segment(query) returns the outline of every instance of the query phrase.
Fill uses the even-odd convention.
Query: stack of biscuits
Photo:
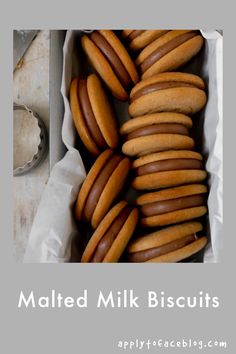
[[[207,238],[202,235],[203,226],[197,219],[207,213],[206,203],[207,189],[203,182],[207,176],[201,154],[194,150],[195,143],[190,134],[193,122],[191,117],[203,109],[207,101],[205,84],[200,77],[192,73],[181,72],[176,70],[198,54],[203,45],[204,41],[199,31],[189,30],[125,30],[118,33],[108,30],[98,30],[81,38],[82,47],[96,73],[83,77],[74,77],[70,89],[70,105],[75,126],[82,142],[95,160],[79,192],[75,207],[75,218],[92,226],[92,233],[81,258],[81,262],[116,262],[120,260],[128,262],[181,262],[196,254],[206,246]],[[115,100],[129,101],[128,110],[130,119],[120,126],[106,90],[110,91]],[[135,192],[135,198],[132,204],[126,201],[124,190],[132,188]]]

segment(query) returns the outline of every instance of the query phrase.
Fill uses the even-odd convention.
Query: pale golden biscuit
[[[142,190],[151,190],[155,189],[179,186],[187,184],[199,183],[205,179],[207,175],[202,162],[202,155],[196,152],[185,150],[171,150],[167,151],[159,152],[143,156],[134,161],[132,165],[136,176],[133,181],[132,185],[135,189]]]
[[[157,151],[161,151],[173,149],[192,149],[194,145],[194,140],[190,137],[178,134],[154,134],[156,135],[151,135],[140,137],[126,141],[122,147],[122,151],[125,155],[132,156],[140,156],[149,154]]]
[[[129,156],[141,156],[160,151],[174,149],[192,149],[194,145],[193,139],[189,137],[189,130],[192,126],[192,122],[191,118],[183,114],[171,112],[164,112],[160,113],[155,113],[131,119],[123,124],[120,130],[121,134],[125,136],[125,142],[122,147],[122,152]]]
[[[79,192],[75,207],[75,215],[78,220],[85,220],[91,224],[93,228],[96,228],[99,223],[109,209],[111,205],[119,194],[123,187],[130,169],[130,164],[129,159],[109,149],[101,153],[90,170]]]
[[[78,133],[86,148],[94,155],[98,155],[103,150],[109,147],[114,149],[118,144],[119,137],[118,128],[114,112],[102,87],[100,80],[95,74],[90,74],[86,79],[76,78],[72,81],[70,89],[70,101],[72,116]]]
[[[123,30],[122,33],[122,37],[126,38],[129,34],[132,34],[130,33],[134,31],[133,30],[125,29],[127,30]]]
[[[105,93],[103,89],[100,81],[97,75],[93,74],[88,76],[87,83],[88,93],[93,112],[96,119],[98,125],[103,135],[108,147],[113,149],[117,147],[119,141],[118,126],[113,109],[108,98]]]
[[[134,240],[128,245],[127,252],[132,253],[142,251],[147,249],[161,246],[165,244],[181,238],[186,235],[195,234],[203,229],[201,222],[191,221],[193,222],[188,222],[181,224],[176,225],[167,227],[153,232],[141,237]]]
[[[165,72],[163,73],[157,74],[147,79],[139,81],[133,88],[130,93],[130,97],[132,101],[135,94],[143,88],[152,84],[167,82],[184,82],[188,84],[193,85],[202,90],[205,90],[205,86],[204,82],[201,77],[198,76],[194,74],[189,73],[177,72]]]
[[[149,227],[168,225],[190,220],[203,216],[207,212],[205,196],[203,195],[207,193],[207,187],[198,183],[193,185],[189,185],[166,189],[142,195],[137,198],[136,202],[142,215],[140,221],[141,225]]]
[[[124,201],[122,201],[117,204],[107,213],[98,226],[91,238],[82,256],[81,262],[117,262],[122,254],[128,243],[132,235],[137,223],[138,219],[138,213],[137,209],[131,207]]]
[[[70,103],[71,111],[74,123],[77,131],[82,141],[87,148],[90,152],[90,153],[94,155],[98,155],[99,153],[99,149],[96,144],[91,138],[90,134],[87,127],[84,123],[84,119],[82,113],[80,105],[78,98],[77,90],[79,78],[75,78],[72,82],[70,88]]]
[[[133,188],[139,190],[150,190],[169,187],[182,185],[192,183],[196,183],[201,182],[206,179],[207,175],[206,171],[202,170],[197,170],[186,170],[168,171],[158,172],[141,176],[137,176],[134,180],[132,184]]]
[[[116,198],[118,196],[122,189],[124,185],[125,181],[130,169],[130,163],[129,159],[123,156],[123,158],[110,177],[104,189],[101,194],[98,202],[95,208],[91,223],[94,228],[96,228],[101,219],[105,214],[109,208],[111,204]]]
[[[184,247],[161,256],[153,258],[146,262],[166,263],[175,263],[185,259],[195,254],[200,251],[206,246],[207,242],[207,238],[204,236],[205,237],[200,237],[200,238]]]
[[[98,32],[103,36],[114,50],[119,57],[129,74],[131,78],[133,83],[136,84],[139,79],[135,65],[127,51],[121,42],[118,38],[114,33],[113,31],[107,30],[99,30]]]
[[[136,204],[140,206],[145,205],[149,203],[165,201],[171,199],[176,199],[182,197],[184,197],[201,193],[207,193],[207,188],[205,185],[199,184],[193,184],[189,185],[186,185],[162,190],[144,194],[140,196],[136,199]]]
[[[155,161],[159,161],[171,159],[177,159],[181,158],[188,159],[186,158],[192,159],[196,159],[202,161],[202,155],[199,153],[194,151],[186,150],[172,150],[168,151],[165,151],[151,154],[144,156],[141,157],[133,161],[132,167],[134,168],[134,169],[144,165]]]
[[[78,220],[82,219],[82,214],[89,192],[93,185],[102,168],[103,168],[112,155],[112,150],[108,149],[101,154],[99,156],[91,168],[87,176],[80,189],[76,203],[75,210],[75,215]]]
[[[106,58],[105,58],[101,52],[94,43],[90,40],[88,36],[84,35],[81,40],[82,46],[90,61],[93,66],[108,87],[114,96],[119,99],[123,101],[127,100],[128,96],[127,92],[125,90],[119,81]]]
[[[114,243],[113,243],[109,252],[104,258],[104,262],[113,262],[118,260],[125,249],[134,231],[138,221],[138,213],[137,209],[133,209],[121,231],[120,232],[119,237],[115,239]]]
[[[158,74],[148,79],[143,80],[134,87],[131,92],[130,97],[129,113],[132,117],[136,117],[153,113],[164,112],[175,112],[190,115],[194,114],[200,110],[205,106],[207,98],[204,89],[205,86],[203,80],[199,77],[193,74],[174,72],[167,72]]]
[[[139,238],[131,242],[127,249],[129,262],[178,262],[198,252],[205,247],[207,241],[206,237],[202,237],[198,238],[197,233],[202,230],[202,224],[198,222],[188,222],[164,228]]]
[[[132,50],[137,51],[142,49],[155,40],[164,34],[168,32],[168,30],[123,30],[122,33],[122,37],[126,38],[126,39],[129,44],[129,48]]]
[[[161,47],[177,37],[186,33],[190,32],[190,30],[172,30],[170,31],[153,42],[142,51],[137,58],[135,62],[137,66],[138,66],[154,52],[157,48]]]
[[[198,206],[191,208],[187,208],[175,211],[175,212],[166,213],[162,215],[157,215],[144,218],[141,219],[140,224],[145,227],[167,226],[168,225],[175,224],[186,221],[195,219],[201,217],[207,213],[207,207],[205,206]]]
[[[203,45],[204,40],[199,31],[189,30],[172,30],[165,33],[145,47],[136,59],[136,63],[142,75],[142,79],[145,79],[155,74],[167,71],[172,71],[178,68],[189,61],[193,57],[199,52]]]
[[[128,95],[127,91],[131,85],[135,84],[138,80],[138,76],[136,68],[133,62],[125,48],[113,31],[107,30],[101,30],[97,31],[93,31],[89,36],[84,35],[81,40],[82,46],[90,61],[93,66],[116,98],[123,101],[128,100]]]
[[[120,129],[120,133],[125,136],[126,135],[136,130],[137,129],[150,125],[168,123],[182,124],[188,128],[192,128],[192,119],[189,117],[183,114],[172,112],[163,112],[161,113],[157,113],[149,114],[131,119],[127,121],[122,125]]]

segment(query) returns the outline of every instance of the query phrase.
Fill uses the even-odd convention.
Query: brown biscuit
[[[129,156],[140,156],[149,154],[154,152],[175,149],[192,149],[194,145],[193,139],[188,136],[177,134],[156,134],[152,135],[144,136],[129,140],[124,143],[122,147],[122,152]]]
[[[117,204],[107,213],[98,226],[91,238],[82,256],[81,262],[92,262],[96,261],[96,253],[101,251],[98,249],[104,246],[100,246],[103,241],[104,237],[109,237],[109,232],[111,233],[111,237],[110,244],[105,245],[105,247],[102,251],[103,254],[100,262],[117,262],[124,250],[136,226],[138,219],[138,214],[137,209],[133,209],[127,206],[126,201],[122,201]],[[119,223],[121,217],[123,218],[117,230],[113,229],[115,224]]]
[[[111,176],[116,169],[120,163],[122,159],[122,156],[113,154],[106,164],[100,172],[95,181],[92,187],[89,192],[89,194],[87,198],[83,213],[83,219],[89,222],[92,218],[99,200],[103,191],[107,185],[108,182]]]
[[[179,186],[192,183],[197,183],[203,181],[206,177],[207,173],[202,168],[202,155],[194,151],[182,150],[171,150],[167,151],[159,152],[140,157],[134,161],[132,166],[135,171],[137,176],[134,180],[132,185],[136,189],[141,189],[153,190],[151,189]],[[163,197],[164,195],[169,197],[169,191],[163,191],[161,192],[152,193],[151,199]],[[141,205],[145,204],[150,198],[147,194],[138,198],[138,203]],[[171,194],[182,193],[182,194],[186,193],[186,187],[171,190]],[[191,191],[196,189],[196,187],[192,187]],[[187,187],[187,191],[189,191],[189,187]]]
[[[152,76],[157,73],[174,70],[179,67],[186,63],[194,56],[199,52],[204,42],[203,38],[199,32],[190,30],[174,30],[166,33],[161,36],[144,48],[137,58],[136,63],[141,69],[142,73],[142,80]]]
[[[153,258],[146,262],[165,263],[175,263],[185,259],[195,254],[200,251],[206,246],[207,242],[207,238],[206,237],[202,237],[184,247],[174,251],[158,257]]]
[[[98,125],[101,131],[106,142],[108,147],[112,148],[112,149],[117,147],[119,141],[118,126],[114,112],[112,107],[97,75],[93,74],[88,76],[87,83],[88,93],[90,101],[91,106],[96,119]]]
[[[75,78],[72,82],[70,88],[70,104],[72,116],[76,129],[82,141],[87,148],[90,152],[90,153],[94,155],[98,155],[99,153],[99,148],[96,144],[91,137],[89,130],[84,121],[84,119],[80,105],[77,92],[78,83],[79,79]]]
[[[205,170],[177,170],[175,171],[168,171],[158,172],[141,176],[138,176],[134,179],[132,184],[133,188],[140,190],[150,190],[169,187],[182,185],[186,184],[202,182],[206,178],[207,174]]]
[[[188,115],[192,115],[196,113],[202,109],[206,103],[206,95],[204,91],[197,88],[189,87],[176,87],[178,88],[165,89],[153,92],[139,98],[132,102],[129,107],[129,113],[132,117],[136,117],[141,115],[148,114],[165,111],[181,113]]]
[[[141,251],[134,253],[130,253],[128,256],[128,260],[131,262],[145,262],[156,257],[158,257],[174,251],[185,246],[194,241],[195,241],[195,235],[191,234],[193,235],[188,235],[177,240],[175,240],[167,244],[165,244],[159,247],[155,247],[147,250]]]
[[[203,80],[198,76],[194,74],[189,73],[177,72],[165,72],[163,73],[157,74],[147,79],[139,81],[133,88],[130,93],[130,98],[132,99],[135,94],[143,88],[156,83],[171,82],[184,82],[193,85],[202,90],[206,89],[205,88],[205,85]]]
[[[191,118],[183,114],[171,112],[163,112],[159,113],[149,114],[131,119],[123,124],[120,130],[121,134],[124,135],[126,140],[122,147],[122,151],[129,156],[133,156],[137,155],[140,156],[149,154],[153,152],[174,149],[189,149],[193,148],[194,144],[193,140],[188,136],[189,134],[188,128],[192,127],[192,122]]]
[[[121,201],[112,208],[106,215],[100,223],[94,232],[88,243],[82,256],[81,262],[89,262],[92,257],[94,253],[98,243],[99,243],[103,236],[107,231],[110,227],[115,218],[118,216],[121,211],[127,204],[125,201]]]
[[[179,47],[174,49],[163,57],[157,61],[148,69],[143,73],[142,78],[143,79],[150,77],[155,74],[167,71],[172,71],[178,68],[189,61],[194,56],[199,52],[204,42],[202,36],[197,36],[180,45]]]
[[[143,156],[133,161],[132,168],[136,169],[137,168],[153,162],[159,161],[163,161],[171,159],[195,159],[199,161],[202,161],[202,155],[194,151],[186,150],[169,150],[167,151],[159,152],[150,154],[145,156]]]
[[[86,200],[93,185],[100,172],[111,157],[113,153],[113,151],[109,149],[107,149],[101,154],[99,156],[91,168],[85,180],[82,185],[78,195],[75,207],[75,215],[78,220],[82,219],[82,215],[86,201]]]
[[[205,198],[202,197],[208,192],[206,186],[199,184],[192,184],[194,185],[189,185],[166,189],[150,193],[147,193],[137,198],[136,202],[140,209],[142,216],[140,221],[143,226],[151,227],[168,225],[190,220],[203,216],[207,211],[205,204]]]
[[[167,200],[150,203],[143,206],[140,209],[144,217],[149,217],[163,215],[172,213],[173,212],[181,210],[185,210],[189,208],[192,208],[204,205],[205,201],[205,197],[201,194],[196,194],[198,195],[180,196],[182,197]],[[174,219],[173,222],[174,224]]]
[[[161,47],[156,49],[153,53],[151,53],[149,57],[140,65],[140,69],[142,73],[143,73],[147,72],[150,68],[166,55],[177,48],[181,45],[195,37],[197,35],[195,31],[189,31],[188,33],[182,34],[173,39]]]
[[[196,170],[202,169],[203,165],[202,166],[202,161],[195,159],[187,159],[183,158],[185,159],[169,159],[160,161],[156,161],[146,164],[143,166],[137,168],[135,173],[139,176],[146,175],[152,173],[164,171],[183,170],[189,170],[198,169]]]
[[[133,209],[126,222],[121,230],[119,234],[119,237],[116,238],[109,251],[105,257],[103,262],[111,262],[118,261],[118,260],[125,249],[134,231],[138,221],[138,213],[137,209]]]
[[[99,78],[95,74],[91,74],[85,79],[76,78],[72,81],[70,89],[70,102],[72,115],[76,128],[81,139],[88,150],[94,155],[98,155],[103,150],[108,147],[115,148],[118,144],[119,137],[117,124],[113,110],[101,85]]]
[[[126,135],[131,133],[137,129],[156,124],[170,124],[172,123],[177,124],[181,124],[187,127],[187,128],[191,128],[192,126],[192,119],[189,117],[183,114],[172,112],[163,112],[161,113],[155,113],[134,118],[127,121],[121,126],[120,131],[121,135]]]
[[[135,84],[138,80],[138,75],[134,64],[128,53],[121,42],[116,36],[113,31],[107,30],[101,30],[99,31],[95,31],[89,36],[84,35],[81,40],[82,46],[90,61],[95,69],[104,81],[115,97],[120,100],[124,101],[128,99],[128,96],[127,92],[129,81],[126,80],[127,76]],[[119,70],[118,76],[117,74],[117,70]]]
[[[130,168],[130,164],[129,159],[121,155],[113,153],[113,151],[108,149],[101,154],[97,159],[88,174],[79,192],[75,208],[75,214],[77,219],[80,220],[85,219],[90,222],[95,229],[106,213],[113,202],[120,192],[123,187]]]
[[[128,259],[132,262],[178,262],[198,252],[205,247],[207,241],[206,237],[197,238],[199,237],[195,234],[202,230],[202,223],[192,221],[164,228],[139,238],[131,242],[127,248],[128,254]]]
[[[153,113],[164,112],[174,112],[191,115],[202,109],[206,103],[206,95],[204,91],[205,85],[201,78],[195,75],[186,73],[173,72],[171,73],[167,72],[165,73],[157,74],[152,77],[142,81],[133,88],[130,95],[131,99],[131,103],[129,106],[129,113],[132,117],[136,117]],[[174,87],[170,84],[175,83]],[[160,87],[156,88],[157,83]],[[152,89],[147,91],[150,86]]]
[[[121,100],[127,100],[128,96],[127,92],[125,90],[119,81],[106,58],[104,56],[94,43],[90,40],[88,36],[84,35],[81,40],[82,46],[90,61],[93,66],[110,90],[115,97]]]
[[[127,51],[121,42],[118,38],[114,33],[113,31],[107,30],[100,30],[99,33],[104,36],[104,37],[114,50],[119,57],[129,74],[133,83],[137,83],[139,79],[135,65]]]
[[[130,140],[136,138],[150,135],[163,134],[175,134],[188,136],[189,135],[189,131],[188,130],[185,126],[181,124],[169,123],[164,123],[162,124],[155,124],[141,128],[138,129],[131,133],[126,136],[127,140]]]
[[[140,222],[142,226],[147,227],[164,226],[168,225],[175,224],[186,221],[195,219],[200,217],[206,214],[207,212],[207,207],[205,206],[196,206],[198,207],[187,208],[167,213],[160,215],[156,215],[148,217],[141,218]]]
[[[128,72],[117,54],[113,48],[108,42],[99,32],[100,31],[93,31],[93,32],[90,36],[90,38],[94,43],[100,50],[105,57],[107,59],[113,70],[123,87],[127,87],[130,83],[131,82],[131,78]]]
[[[181,35],[191,32],[191,30],[170,30],[172,31],[168,31],[167,33],[160,37],[145,48],[143,49],[137,58],[135,63],[136,63],[137,66],[141,65],[144,61],[145,60],[158,48],[162,47],[172,40]]]
[[[181,238],[187,235],[195,234],[203,229],[202,224],[198,222],[190,221],[192,222],[188,222],[172,226],[166,227],[139,238],[131,242],[128,247],[127,252],[132,253],[137,252],[164,245]]]
[[[94,211],[91,223],[94,228],[96,228],[100,221],[104,216],[109,209],[113,201],[114,201],[121,191],[123,187],[130,169],[130,162],[128,158],[123,158],[123,159],[119,164],[112,174],[105,187],[102,193]]]
[[[164,34],[168,32],[168,30],[140,30],[142,31],[136,30],[123,30],[122,32],[122,36],[128,40],[129,44],[129,48],[136,51],[140,50]]]
[[[133,31],[132,29],[125,29],[127,30],[122,30],[122,36],[123,38],[127,38]]]
[[[144,194],[138,197],[136,201],[136,205],[142,206],[150,203],[157,202],[165,201],[171,199],[176,199],[181,197],[185,197],[190,195],[194,195],[198,194],[207,193],[207,188],[205,185],[199,184],[190,184],[192,185],[187,185],[171,188]]]

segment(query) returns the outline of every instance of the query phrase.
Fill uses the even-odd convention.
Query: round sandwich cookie
[[[207,239],[205,236],[199,237],[195,234],[202,231],[202,224],[198,222],[188,222],[161,229],[145,236],[139,238],[130,243],[128,247],[128,260],[131,262],[149,262],[172,263],[181,261],[195,254],[204,248],[207,243]]]
[[[165,33],[144,48],[139,55],[136,60],[136,64],[140,71],[142,75],[142,79],[145,79],[154,75],[155,74],[167,71],[172,71],[178,68],[189,61],[193,57],[199,52],[203,45],[204,40],[199,31],[195,30],[172,30]]]
[[[88,36],[84,35],[81,40],[82,46],[91,63],[116,98],[122,101],[128,100],[128,91],[138,80],[138,74],[134,63],[123,45],[113,31],[109,30],[98,30],[93,32]]]
[[[168,30],[123,30],[122,32],[122,36],[129,44],[129,48],[132,50],[137,51],[142,49],[155,40],[161,36],[168,32]]]
[[[173,149],[192,149],[194,145],[194,140],[189,135],[189,130],[192,126],[192,121],[190,117],[179,113],[171,112],[164,112],[158,113],[149,114],[131,119],[123,124],[120,130],[121,135],[125,136],[125,142],[122,147],[123,153],[129,156],[140,156],[149,154],[155,152]]]
[[[100,81],[97,75],[93,74],[84,79],[78,77],[73,79],[70,88],[70,103],[73,120],[78,133],[82,141],[91,154],[96,156],[102,151],[108,148],[113,148],[117,147],[119,139],[118,127],[113,109],[104,91]]]
[[[176,112],[190,115],[194,114],[203,108],[207,99],[205,91],[205,85],[202,79],[198,76],[190,73],[172,72],[167,72],[155,75],[150,78],[141,81],[131,90],[130,97],[129,114],[134,117],[152,113],[165,111],[170,112]]]
[[[139,207],[142,216],[140,221],[141,225],[149,227],[170,225],[194,219],[202,216],[207,213],[206,200],[206,196],[207,190],[206,186],[199,184],[192,184],[178,187],[170,188],[145,194],[137,198],[136,203]]]
[[[194,151],[186,150],[171,150],[150,154],[139,158],[134,161],[132,167],[135,171],[136,175],[132,183],[133,188],[139,190],[149,190],[158,189],[202,182],[207,177],[207,173],[204,169],[201,154]]]
[[[138,221],[138,210],[128,205],[126,201],[122,201],[117,204],[107,213],[98,226],[91,238],[82,256],[81,262],[117,262],[121,256],[129,241],[135,229],[136,225]]]
[[[115,153],[113,150],[109,149],[101,153],[90,170],[79,192],[75,207],[75,215],[78,220],[83,220],[91,223],[92,227],[96,228],[116,198],[122,190],[130,169],[130,162],[128,158],[120,154]]]

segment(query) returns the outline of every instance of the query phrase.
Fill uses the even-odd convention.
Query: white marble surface
[[[50,32],[46,30],[39,32],[37,36],[31,44],[24,57],[22,66],[14,71],[13,94],[13,101],[19,104],[24,104],[32,109],[39,114],[49,130],[49,42]],[[14,259],[18,262],[22,262],[26,244],[37,207],[43,190],[49,176],[49,160],[47,155],[46,159],[35,169],[23,176],[13,178],[14,198],[14,209],[13,213],[14,231],[14,247],[13,251],[14,255]]]

